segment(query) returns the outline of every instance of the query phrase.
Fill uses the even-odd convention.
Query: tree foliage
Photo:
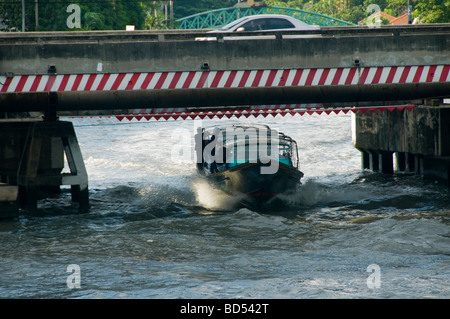
[[[174,15],[175,19],[177,19],[191,15],[207,11],[218,9],[231,7],[237,3],[237,0],[174,0]]]
[[[142,30],[144,26],[146,16],[145,5],[143,2],[134,0],[25,0],[25,19],[26,31],[60,31],[69,30],[67,24],[67,20],[72,12],[67,12],[67,8],[71,4],[79,5],[80,11],[81,29],[88,30],[125,30],[126,25],[131,24]],[[19,0],[0,0],[0,22],[6,29],[22,31],[22,2]],[[36,12],[36,2],[38,9]]]
[[[450,23],[450,0],[429,0],[427,1],[417,1],[416,7],[417,13],[416,15],[420,22],[421,23]]]
[[[265,0],[266,4],[295,8],[323,14],[354,23],[356,23],[366,18],[373,13],[374,4],[382,11],[397,17],[407,12],[407,6],[408,0],[270,0]],[[413,11],[413,18],[416,18],[418,23],[450,23],[450,0],[409,0],[411,6]]]
[[[170,27],[164,6],[170,1],[162,0],[25,0],[25,19],[26,31],[61,31],[72,30],[68,27],[67,20],[71,13],[66,11],[69,4],[79,4],[80,10],[81,30],[124,30],[126,25],[134,25],[136,29],[164,29]],[[373,12],[374,4],[381,10],[393,16],[399,16],[405,13],[407,9],[407,0],[265,0],[266,5],[295,8],[319,13],[354,23],[364,20]],[[413,10],[413,17],[419,23],[450,23],[450,0],[409,0]],[[173,11],[175,19],[210,10],[230,7],[236,4],[238,0],[173,0]],[[0,0],[0,31],[22,31],[22,0]],[[35,11],[37,2],[38,13]]]

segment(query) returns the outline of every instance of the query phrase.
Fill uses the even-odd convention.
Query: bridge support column
[[[402,152],[395,152],[395,161],[394,170],[395,172],[408,173],[420,175],[423,173],[423,160],[421,155]]]
[[[371,155],[368,151],[364,150],[360,150],[361,152],[361,167],[363,170],[366,169],[370,169]]]
[[[36,209],[39,197],[44,193],[59,193],[61,185],[70,185],[72,192],[72,200],[79,203],[79,212],[86,212],[89,208],[88,179],[82,156],[72,123],[61,121],[23,121],[17,122],[5,121],[0,123],[0,134],[2,138],[0,142],[0,174],[2,181],[10,185],[18,186],[18,199],[20,206],[30,210]],[[62,173],[64,166],[64,154],[70,169],[70,173]]]
[[[358,113],[354,114],[354,146],[361,151],[362,161],[362,168],[389,174],[397,172],[402,173],[412,173],[420,175],[427,179],[434,179],[445,183],[450,186],[450,105],[422,105],[410,110],[404,109],[391,111]]]
[[[18,191],[18,187],[9,185],[5,183],[0,183],[0,219],[10,218],[17,217],[19,212],[19,207],[17,201]]]
[[[393,159],[393,152],[385,151],[379,151],[379,154],[378,152],[380,166],[379,170],[383,173],[388,174],[393,174],[394,172]]]
[[[401,172],[407,172],[406,153],[402,152],[395,152],[394,154],[395,160],[394,167],[394,171]]]
[[[362,169],[368,169],[374,171],[379,171],[388,174],[393,174],[393,165],[392,152],[380,151],[366,150],[360,149],[361,153],[362,163]]]

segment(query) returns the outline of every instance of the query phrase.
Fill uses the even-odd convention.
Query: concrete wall
[[[295,33],[302,38],[292,39],[279,38],[268,40],[239,40],[195,41],[195,37],[205,37],[206,33],[189,31],[155,32],[145,31],[32,33],[0,33],[0,73],[10,72],[20,74],[47,73],[49,65],[55,65],[57,73],[69,73],[96,72],[101,62],[101,72],[166,71],[199,70],[204,63],[208,63],[211,69],[291,68],[298,67],[345,67],[352,66],[357,62],[360,66],[413,65],[443,64],[449,62],[450,32],[450,25],[437,25],[423,26],[410,25],[406,26],[389,26],[376,28],[362,27],[345,27],[323,28],[307,36],[304,31]]]

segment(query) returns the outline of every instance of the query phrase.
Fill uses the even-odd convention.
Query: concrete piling
[[[0,220],[7,218],[13,218],[18,216],[19,211],[19,207],[17,202],[18,194],[18,187],[16,186],[9,185],[5,183],[0,183]]]
[[[0,154],[0,172],[1,180],[9,185],[17,188],[17,202],[19,206],[28,210],[33,210],[37,208],[37,203],[41,193],[59,193],[61,185],[71,185],[72,201],[79,203],[79,212],[86,212],[89,208],[88,179],[81,152],[72,123],[63,121],[33,121],[1,121],[0,126]],[[61,173],[65,165],[64,155],[67,161],[71,173]]]
[[[357,112],[354,117],[354,146],[361,151],[362,158],[361,163],[362,168],[389,174],[397,172],[409,173],[421,175],[426,179],[434,179],[450,186],[450,105],[438,104],[434,102],[415,107],[411,110],[406,109],[380,112]]]

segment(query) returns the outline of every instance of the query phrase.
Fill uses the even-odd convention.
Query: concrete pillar
[[[395,162],[394,171],[405,172],[406,170],[406,154],[403,152],[395,152]]]
[[[406,163],[405,171],[409,173],[413,173],[415,170],[415,164],[414,155],[409,153],[405,153],[405,165]]]
[[[360,150],[361,154],[361,167],[363,170],[366,169],[370,169],[370,157],[371,155],[368,151],[364,150]]]
[[[449,183],[448,162],[450,162],[450,105],[436,105],[435,100],[433,105],[416,106],[411,109],[394,109],[394,111],[355,113],[353,125],[354,145],[358,150],[364,150],[362,162],[362,166],[377,171],[390,174],[394,172],[392,154],[395,153],[395,162],[397,171],[413,172],[426,178]]]
[[[7,121],[0,123],[0,164],[0,176],[10,184],[18,186],[18,199],[22,206],[28,209],[36,209],[38,200],[42,194],[42,190],[54,192],[58,192],[61,185],[70,185],[72,190],[72,200],[79,203],[80,213],[89,210],[88,179],[82,156],[73,126],[71,122],[55,121],[50,122],[42,121],[23,121],[19,122]],[[70,169],[70,173],[61,173],[64,166],[64,154]]]
[[[423,175],[423,161],[422,157],[418,154],[414,154],[414,173],[417,175]]]
[[[19,212],[19,207],[17,202],[18,192],[18,187],[9,185],[5,183],[0,183],[0,220],[8,218],[13,218],[18,216]]]
[[[370,156],[369,157],[369,166],[370,170],[375,171],[379,171],[380,167],[379,162],[379,158],[378,153],[377,153],[374,151],[369,151]]]
[[[393,164],[393,152],[385,151],[380,151],[378,152],[379,162],[379,170],[383,173],[388,174],[392,174],[394,173]]]

